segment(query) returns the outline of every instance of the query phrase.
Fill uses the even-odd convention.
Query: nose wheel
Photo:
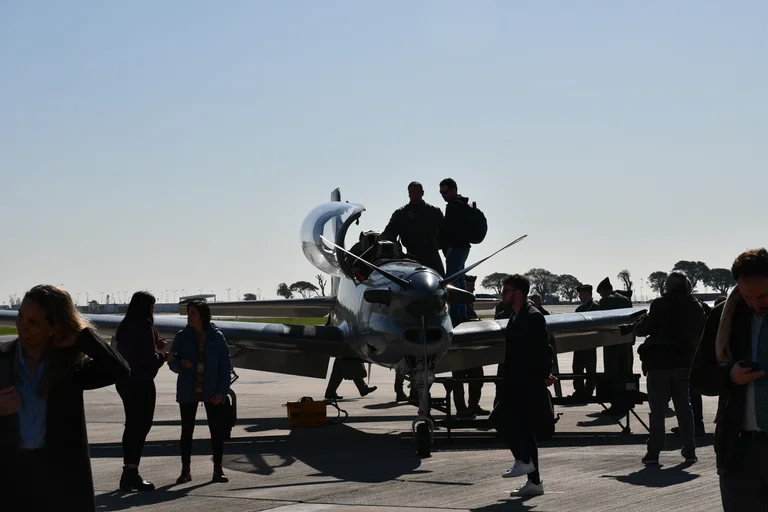
[[[414,435],[416,450],[418,456],[424,458],[431,456],[431,451],[433,436],[431,425],[425,421],[415,426]]]

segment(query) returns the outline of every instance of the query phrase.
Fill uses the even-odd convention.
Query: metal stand
[[[436,398],[430,399],[430,407],[447,415],[444,419],[434,421],[436,428],[446,428],[448,444],[453,442],[451,433],[452,429],[485,429],[491,427],[491,423],[487,418],[479,419],[475,416],[458,419],[452,414],[451,397],[454,385],[480,381],[487,383],[503,383],[503,377],[493,376],[485,376],[483,377],[436,377],[433,383],[445,385],[447,391],[444,399]],[[552,406],[599,404],[605,410],[609,410],[605,403],[616,399],[616,396],[604,397],[597,397],[581,398],[569,396],[563,397],[561,387],[555,386],[555,394],[552,398]],[[648,426],[631,407],[625,416],[617,417],[613,415],[609,416],[621,427],[623,434],[631,433],[630,416],[634,416],[647,432],[651,432]],[[636,390],[627,390],[622,398],[631,400],[634,406],[647,402],[647,394]],[[558,381],[585,378],[586,374],[556,374]],[[604,372],[589,376],[596,378],[605,376]],[[639,375],[632,376],[639,379]]]

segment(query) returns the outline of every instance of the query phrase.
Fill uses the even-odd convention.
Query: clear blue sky
[[[301,253],[298,232],[304,215],[339,185],[344,199],[367,205],[360,229],[383,229],[392,211],[407,201],[406,184],[415,178],[427,186],[426,200],[442,206],[437,183],[449,175],[489,216],[489,237],[469,256],[472,262],[526,232],[530,238],[478,268],[480,277],[494,271],[517,272],[540,266],[593,284],[628,267],[636,280],[655,270],[669,270],[678,259],[694,259],[726,268],[744,248],[765,245],[768,108],[768,30],[768,3],[759,1],[604,2],[302,1],[24,2],[17,0],[0,5],[0,177],[3,213],[0,302],[41,282],[60,284],[82,296],[140,289],[214,290],[226,299],[226,288],[274,297],[278,283],[312,278],[317,273]]]

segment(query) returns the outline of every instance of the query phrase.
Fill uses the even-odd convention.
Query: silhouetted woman
[[[125,414],[125,426],[122,438],[124,465],[119,488],[125,492],[154,490],[154,485],[140,477],[138,469],[143,449],[147,436],[152,426],[156,401],[156,389],[154,380],[160,368],[166,360],[166,356],[157,348],[159,344],[154,326],[153,314],[156,298],[148,292],[141,291],[134,293],[125,315],[116,332],[117,351],[123,356],[130,366],[131,374],[129,378],[116,384],[116,388],[123,402]]]
[[[28,291],[21,304],[16,320],[18,339],[0,344],[0,494],[3,510],[46,511],[63,509],[87,512],[96,510],[82,391],[108,386],[128,377],[130,371],[127,362],[95,333],[90,323],[79,314],[69,294],[60,288],[41,284]]]
[[[210,307],[203,301],[195,300],[187,304],[187,313],[188,325],[175,335],[170,352],[174,355],[169,364],[170,369],[178,374],[176,399],[179,404],[181,417],[181,446],[182,472],[176,484],[192,481],[190,469],[192,441],[196,415],[200,403],[204,403],[211,439],[214,467],[213,482],[227,482],[228,478],[224,475],[222,467],[223,445],[228,429],[228,422],[227,410],[224,405],[228,399],[232,366],[228,347],[224,336],[211,322]]]

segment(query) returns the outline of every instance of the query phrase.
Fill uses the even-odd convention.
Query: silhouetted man
[[[502,299],[514,310],[514,318],[507,323],[505,335],[505,368],[503,386],[503,399],[493,411],[492,422],[511,450],[515,459],[513,466],[503,474],[504,478],[527,476],[528,480],[524,486],[511,492],[511,496],[536,496],[544,493],[543,483],[540,479],[535,425],[537,417],[545,407],[549,408],[549,394],[546,381],[551,378],[553,366],[553,351],[549,343],[549,335],[544,317],[527,298],[530,288],[530,281],[524,276],[516,274],[504,279]]]
[[[453,388],[453,396],[454,402],[458,416],[469,417],[477,415],[488,415],[491,411],[484,410],[479,404],[482,394],[483,381],[470,381],[468,384],[468,406],[465,402],[464,387],[463,383],[457,383]],[[480,378],[484,377],[484,370],[483,366],[452,372],[453,378]],[[474,293],[475,289],[476,276],[466,275],[467,291]],[[469,318],[478,318],[471,305],[468,308]]]
[[[694,354],[706,320],[706,314],[700,303],[691,293],[688,278],[681,272],[672,272],[667,279],[664,294],[651,303],[648,314],[637,323],[634,330],[636,335],[647,338],[638,350],[647,379],[647,390],[650,409],[650,435],[646,454],[642,461],[645,464],[658,464],[658,458],[665,445],[665,418],[670,397],[673,401],[683,443],[682,455],[687,462],[696,462],[694,418],[689,396],[689,374]]]
[[[421,184],[415,181],[408,184],[409,203],[395,210],[388,224],[379,237],[383,239],[394,241],[399,237],[402,245],[406,248],[408,255],[420,263],[429,267],[445,277],[445,270],[439,253],[440,235],[444,222],[443,212],[437,207],[426,203],[423,199],[424,190]]]
[[[597,356],[597,349],[593,348],[575,351],[573,355],[572,370],[574,374],[586,374],[587,376],[585,385],[585,379],[577,378],[573,380],[574,391],[573,398],[585,399],[591,397],[596,388]],[[575,312],[581,312],[596,311],[599,305],[593,300],[593,286],[586,284],[577,286],[577,290],[581,304],[576,308]]]
[[[604,372],[613,377],[614,390],[621,393],[625,391],[625,385],[632,373],[634,354],[632,350],[632,344],[621,344],[603,347],[604,367]],[[599,303],[599,310],[607,310],[631,308],[632,304],[631,300],[625,296],[615,291],[607,276],[597,287],[597,291],[601,296]],[[633,405],[625,400],[620,400],[619,403],[612,403],[610,407],[603,411],[603,415],[625,416]]]
[[[744,252],[736,258],[730,271],[737,284],[725,303],[714,308],[707,321],[692,368],[691,377],[692,386],[704,395],[719,396],[714,447],[724,512],[765,511],[768,506],[768,380],[765,371],[768,367],[768,251],[763,248]]]
[[[440,193],[446,203],[445,218],[443,226],[440,232],[440,246],[446,258],[446,275],[452,275],[462,270],[465,266],[470,250],[471,208],[467,198],[458,194],[458,188],[456,182],[451,178],[446,178],[440,182]],[[455,326],[466,319],[466,306],[459,304],[450,304],[452,321]],[[459,288],[466,289],[466,283],[463,276],[452,284]]]
[[[540,294],[536,293],[535,293],[530,296],[530,299],[533,303],[536,308],[545,316],[550,315],[550,313],[543,307],[542,302],[542,298]]]

